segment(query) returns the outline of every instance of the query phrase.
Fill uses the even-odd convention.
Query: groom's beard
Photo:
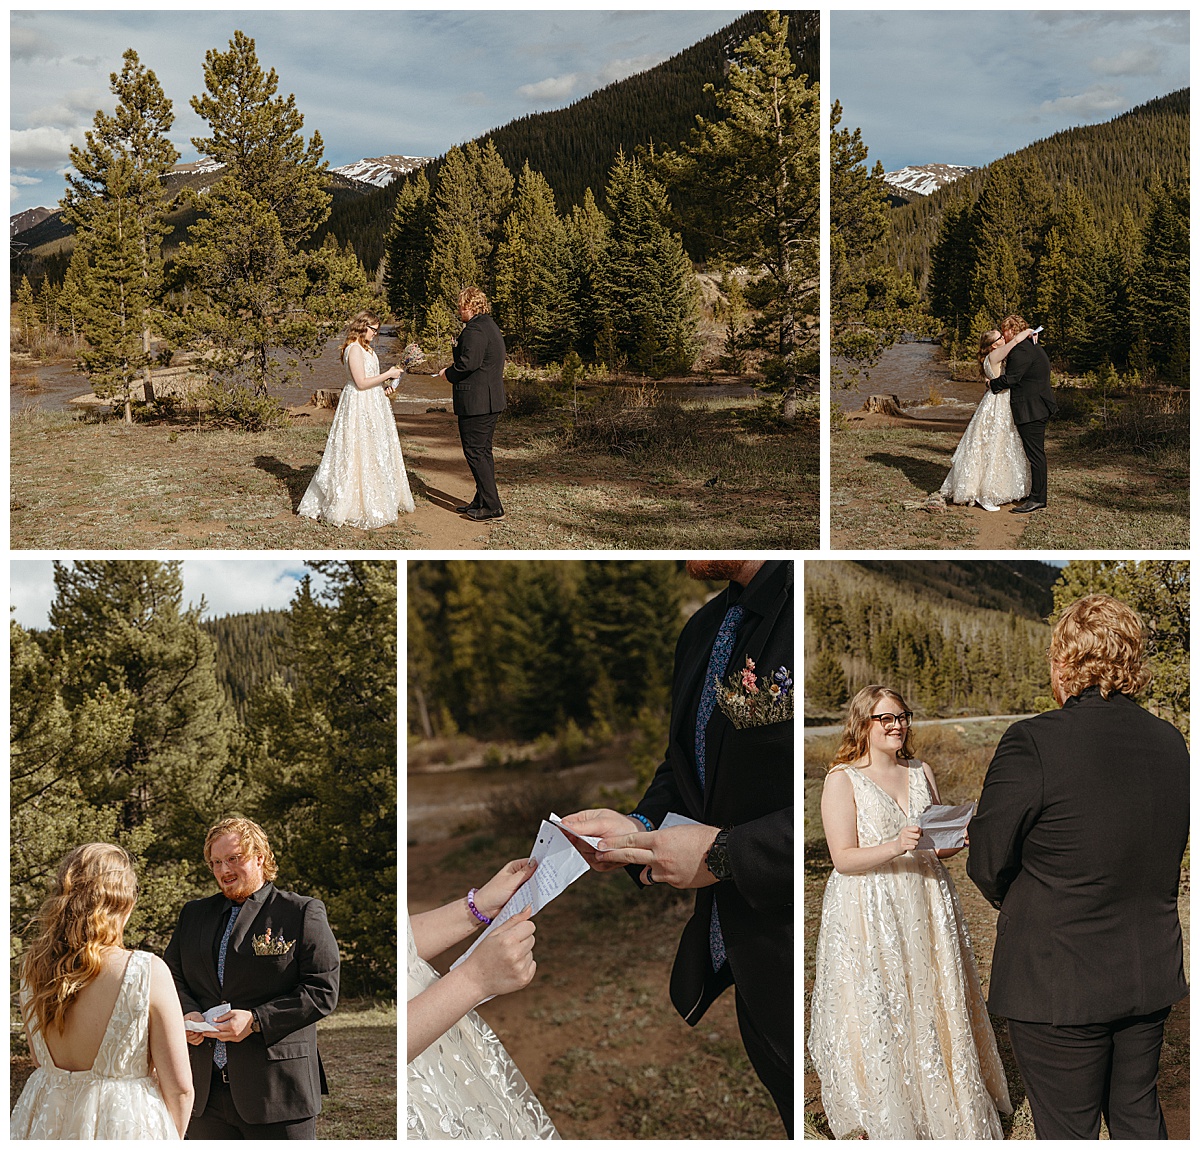
[[[236,882],[228,885],[220,885],[221,892],[233,902],[241,904],[258,890],[262,884],[255,885],[253,880],[240,876]]]
[[[685,564],[686,572],[690,578],[701,581],[732,580],[739,574],[745,565],[745,560],[687,560]]]

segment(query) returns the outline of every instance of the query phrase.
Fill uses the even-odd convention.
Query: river
[[[962,420],[969,417],[982,395],[983,383],[951,381],[948,362],[940,345],[927,342],[909,342],[894,345],[884,351],[880,360],[865,380],[861,379],[848,389],[841,390],[834,381],[834,397],[844,412],[859,411],[871,394],[895,394],[908,415],[923,419]],[[928,404],[931,388],[943,398],[942,404]]]
[[[36,377],[37,387],[15,380],[10,387],[10,412],[31,406],[51,411],[73,411],[81,409],[70,400],[91,393],[86,377],[75,371],[70,361],[39,365],[29,371]],[[283,403],[293,406],[306,403],[313,391],[319,388],[341,388],[346,380],[346,372],[339,358],[342,336],[328,342],[319,358],[312,362],[312,370],[299,368],[299,383],[272,388],[271,393]],[[451,407],[452,399],[449,385],[439,377],[418,372],[432,370],[427,365],[403,376],[392,405],[400,414],[421,414],[430,406]],[[659,387],[704,398],[750,398],[756,393],[751,385],[736,383],[695,387],[696,381],[688,383],[659,383]],[[385,326],[375,344],[383,367],[399,362],[404,344],[395,336],[395,329]]]

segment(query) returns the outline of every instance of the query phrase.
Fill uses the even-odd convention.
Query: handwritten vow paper
[[[510,918],[532,903],[534,915],[589,869],[587,863],[571,843],[565,833],[549,821],[543,820],[530,856],[538,861],[538,865],[532,878],[519,889],[483,931],[468,950],[452,965],[451,970],[461,964],[488,935]]]
[[[949,849],[963,846],[966,829],[974,813],[974,802],[956,806],[932,805],[919,815],[918,824],[923,831],[915,849],[924,850]]]

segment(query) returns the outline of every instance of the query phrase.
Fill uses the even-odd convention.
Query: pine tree
[[[602,320],[602,276],[610,227],[608,219],[596,204],[592,191],[587,188],[582,205],[575,205],[566,223],[570,288],[568,293],[569,329],[573,332],[575,350],[584,358],[606,358],[599,349]]]
[[[497,252],[495,292],[496,320],[504,331],[511,350],[518,347],[542,362],[560,357],[573,344],[568,303],[570,264],[566,229],[555,210],[553,193],[545,179],[526,165],[520,176],[513,209],[503,224],[503,236]]]
[[[930,252],[929,301],[932,314],[948,325],[957,339],[965,339],[974,330],[968,326],[973,314],[971,310],[971,270],[973,262],[975,221],[972,201],[965,193],[950,198],[941,216],[936,237]]]
[[[1156,185],[1152,191],[1150,207],[1142,234],[1141,253],[1134,274],[1130,292],[1130,305],[1137,339],[1141,342],[1141,362],[1136,364],[1143,375],[1157,374],[1170,384],[1187,387],[1189,382],[1190,301],[1188,269],[1190,256],[1189,184]]]
[[[211,372],[236,394],[247,389],[264,398],[273,385],[294,381],[297,359],[314,358],[347,317],[344,310],[335,316],[327,293],[317,290],[339,280],[346,290],[337,295],[338,305],[356,310],[368,299],[365,275],[350,277],[338,251],[325,246],[309,252],[300,249],[328,215],[330,196],[323,188],[322,140],[315,131],[306,146],[294,96],[278,97],[278,74],[261,70],[254,40],[237,31],[226,53],[210,50],[205,58],[206,95],[192,98],[193,109],[208,122],[213,135],[192,140],[199,151],[224,165],[221,177],[205,195],[192,198],[202,217],[189,229],[189,241],[179,247],[179,270],[199,291],[179,321],[179,332],[194,346],[204,349]],[[285,365],[278,351],[290,357]]]
[[[180,155],[166,136],[174,121],[173,109],[154,73],[142,66],[135,50],[125,51],[122,73],[110,75],[111,92],[119,99],[113,116],[98,110],[83,147],[73,146],[69,155],[78,175],[67,174],[68,190],[62,201],[65,219],[74,226],[81,254],[72,260],[88,349],[80,358],[98,397],[116,399],[123,404],[126,423],[132,422],[132,388],[139,373],[143,375],[146,400],[153,398],[149,369],[153,319],[162,293],[162,240],[165,233],[166,196],[161,182]]]
[[[1097,322],[1096,287],[1099,276],[1099,238],[1091,205],[1083,194],[1069,184],[1063,190],[1060,205],[1053,211],[1038,269],[1037,315],[1047,328],[1047,334],[1056,359],[1089,366],[1087,357],[1093,325]]]
[[[679,236],[668,228],[669,206],[664,187],[649,175],[641,161],[618,154],[605,192],[612,218],[602,274],[601,303],[602,322],[610,327],[616,355],[636,368],[656,376],[690,369],[697,347],[698,312],[694,277]]]
[[[422,329],[427,298],[427,275],[432,249],[432,205],[430,184],[423,170],[404,183],[397,197],[386,241],[386,261],[385,284],[388,303],[394,313],[414,335]]]
[[[23,276],[15,298],[15,315],[16,325],[20,333],[18,340],[20,346],[29,351],[34,350],[37,333],[37,308],[33,288],[27,276]]]
[[[785,394],[785,409],[794,412],[795,393],[802,386],[815,388],[818,376],[816,314],[819,262],[819,162],[820,140],[818,85],[797,74],[788,45],[788,18],[768,11],[763,31],[751,36],[736,49],[725,87],[707,86],[714,94],[720,118],[710,121],[698,117],[698,126],[685,152],[664,156],[660,167],[698,209],[714,249],[735,263],[764,271],[748,285],[747,296],[760,312],[755,323],[755,343],[765,354],[762,367],[769,384]]]
[[[848,698],[846,679],[840,662],[828,651],[821,651],[812,662],[806,676],[805,693],[805,707],[814,711],[826,711],[837,710],[845,704]]]

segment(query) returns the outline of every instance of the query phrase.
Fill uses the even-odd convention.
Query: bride
[[[408,1065],[407,1138],[412,1139],[558,1139],[553,1124],[495,1034],[473,1008],[494,996],[523,989],[532,979],[537,968],[532,956],[535,929],[528,907],[502,924],[460,965],[441,978],[427,961],[464,939],[495,917],[517,890],[535,873],[535,859],[511,861],[482,887],[443,907],[408,917]]]
[[[182,1139],[192,1106],[193,1090],[182,1011],[172,977],[163,960],[147,952],[123,949],[123,932],[136,902],[137,881],[129,855],[119,846],[95,843],[77,847],[62,861],[51,894],[40,910],[38,934],[22,963],[21,1006],[29,1047],[36,1065],[11,1115],[10,1137],[16,1139]]]
[[[378,358],[371,346],[381,323],[375,314],[362,310],[351,319],[340,353],[350,379],[343,387],[321,462],[298,507],[298,514],[334,525],[371,529],[397,522],[399,509],[409,514],[415,509],[405,469],[390,399],[394,392],[391,382],[405,373],[396,365],[381,373]]]
[[[826,777],[821,803],[822,822],[834,868],[824,895],[810,1011],[809,1051],[820,1079],[824,1110],[836,1138],[863,1131],[871,1139],[998,1139],[1004,1137],[998,1113],[1012,1113],[1007,1086],[955,887],[941,860],[962,849],[918,850],[917,815],[940,800],[931,768],[914,757],[910,743],[911,712],[895,690],[874,684],[859,691],[851,703],[842,742]]]
[[[987,387],[953,455],[951,468],[938,493],[943,499],[956,504],[976,503],[987,511],[998,511],[1001,505],[1023,499],[1031,491],[1031,468],[1011,413],[1011,391],[994,392]],[[1005,343],[1000,332],[993,330],[982,334],[977,357],[982,378],[989,382],[1003,374],[1003,364],[1013,346],[1034,334],[1027,328]]]

